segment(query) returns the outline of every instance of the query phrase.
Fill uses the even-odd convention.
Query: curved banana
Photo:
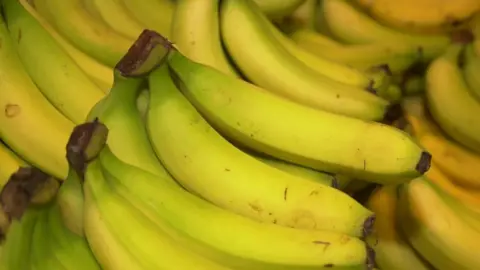
[[[300,178],[271,167],[255,159],[234,146],[213,129],[178,90],[170,78],[167,66],[163,66],[149,76],[150,94],[150,103],[148,115],[147,127],[154,150],[164,166],[182,186],[219,206],[237,213],[260,221],[273,223],[289,227],[336,231],[359,237],[367,231],[371,220],[371,213],[347,195],[333,188]]]
[[[126,7],[129,12],[148,29],[154,30],[159,33],[168,38],[172,37],[171,36],[171,23],[173,15],[175,8],[175,1],[167,0],[121,0]]]
[[[477,252],[480,248],[480,233],[471,227],[460,218],[457,214],[428,183],[426,179],[419,178],[411,181],[402,188],[399,203],[399,215],[402,220],[401,226],[408,240],[417,251],[432,264],[435,268],[440,270],[463,269],[480,269],[480,258]]]
[[[238,75],[228,60],[223,49],[220,36],[219,13],[219,0],[177,0],[172,22],[172,41],[181,52],[194,61],[217,69],[229,75],[238,77]]]
[[[359,4],[370,14],[379,21],[389,26],[407,31],[412,31],[424,33],[446,32],[457,28],[460,23],[467,21],[476,12],[480,10],[480,2],[476,0],[442,1],[432,0],[405,0],[401,1],[381,0],[370,1],[368,0],[356,0],[355,2]]]
[[[303,0],[303,3],[298,7],[289,15],[283,20],[287,22],[285,23],[291,24],[295,27],[302,27],[312,29],[314,29],[315,25],[315,21],[316,9],[318,2],[317,0]]]
[[[0,21],[0,38],[3,44],[0,48],[0,75],[3,87],[0,93],[0,106],[4,112],[0,117],[0,138],[15,152],[29,163],[58,178],[62,179],[66,176],[68,168],[65,158],[65,146],[74,124],[56,110],[37,88],[24,68],[14,48],[13,42],[4,23]]]
[[[145,27],[135,18],[133,16],[121,0],[82,0],[85,1],[91,2],[90,5],[105,23],[112,29],[118,33],[130,39],[135,39],[138,37]]]
[[[335,62],[335,60],[322,57],[320,57],[296,44],[296,43],[286,36],[270,22],[265,17],[259,16],[259,24],[262,24],[269,28],[275,38],[287,51],[312,69],[325,76],[336,81],[350,85],[368,89],[372,88],[377,89],[384,87],[388,84],[389,74],[384,70],[372,71],[364,72],[348,66],[345,64]]]
[[[221,33],[228,52],[244,75],[254,83],[270,91],[299,103],[315,108],[362,119],[379,120],[384,117],[388,106],[387,101],[359,88],[337,82],[319,74],[301,62],[292,55],[276,41],[272,34],[258,22],[261,15],[260,11],[251,0],[226,0],[221,3]]]
[[[259,6],[260,10],[270,18],[276,20],[274,19],[279,19],[283,17],[293,13],[297,8],[305,2],[305,0],[285,0],[281,1],[273,0],[252,0]]]
[[[398,223],[404,222],[396,217],[396,211],[398,202],[397,195],[397,186],[393,185],[380,187],[371,194],[366,204],[368,208],[376,213],[375,232],[366,240],[376,252],[375,260],[379,268],[391,270],[428,270],[432,267],[413,250],[404,237],[398,230]]]
[[[290,34],[291,39],[299,46],[322,58],[353,67],[364,70],[377,66],[387,65],[389,69],[392,73],[399,73],[407,69],[422,58],[418,48],[402,43],[395,43],[387,41],[382,43],[364,44],[351,44],[347,45],[339,43],[329,37],[307,29],[298,29]]]
[[[327,231],[303,230],[288,228],[272,224],[257,222],[221,209],[188,192],[169,179],[158,177],[121,162],[105,147],[99,157],[106,177],[115,190],[147,216],[156,221],[178,242],[205,256],[234,269],[262,270],[267,269],[280,269],[325,268],[332,265],[341,269],[360,267],[369,259],[365,244],[357,238],[352,238],[346,235]]]
[[[172,51],[168,63],[170,68],[181,83],[181,91],[213,126],[225,136],[239,144],[287,161],[320,170],[382,183],[403,181],[424,173],[428,168],[430,155],[421,148],[406,134],[396,129],[377,123],[359,120],[308,108],[278,97],[260,88],[246,82],[229,77],[213,69],[194,63],[177,51]]]
[[[68,173],[67,178],[63,181],[61,186],[58,191],[56,199],[56,203],[58,204],[59,214],[66,230],[67,228],[70,232],[82,237],[84,236],[83,221],[83,206],[84,202],[82,186],[82,180],[75,170],[70,167]]]
[[[472,152],[453,141],[447,138],[437,125],[433,121],[429,115],[422,98],[412,97],[403,100],[404,115],[407,120],[413,129],[413,133],[419,143],[432,154],[432,159],[439,169],[450,176],[453,182],[466,188],[480,188],[480,172],[478,168],[480,165],[480,156]]]
[[[13,173],[17,171],[21,166],[25,166],[26,162],[24,161],[8,148],[4,143],[0,142],[0,165],[1,163],[0,170],[0,188],[3,187]]]
[[[467,44],[465,50],[464,57],[464,61],[462,69],[464,78],[469,89],[472,94],[478,99],[480,99],[480,56],[476,53],[473,44]]]
[[[48,206],[46,209],[45,207],[38,210],[39,212],[32,236],[32,241],[30,255],[30,269],[35,270],[67,270],[55,256],[51,244],[52,240],[48,230],[47,218],[48,216]]]
[[[82,0],[72,0],[68,1],[60,0],[35,0],[35,6],[42,16],[46,18],[60,34],[81,50],[96,59],[102,63],[111,67],[115,66],[127,51],[134,40],[125,37],[115,32],[102,21],[89,13],[83,5]]]
[[[451,137],[459,143],[480,154],[480,127],[477,116],[480,115],[480,104],[470,92],[464,78],[461,70],[458,64],[460,54],[463,48],[462,45],[455,44],[448,48],[447,52],[432,62],[429,67],[426,73],[426,84],[427,82],[426,94],[430,111],[433,117],[443,130]]]
[[[403,43],[417,48],[421,48],[423,57],[427,60],[433,58],[442,53],[451,42],[449,37],[445,35],[431,35],[411,34],[400,32],[382,25],[355,8],[346,0],[323,0],[323,8],[324,16],[330,30],[337,38],[348,43],[358,44],[373,43],[383,43],[387,41],[393,43]]]
[[[12,38],[17,41],[14,45],[25,68],[34,82],[45,96],[55,107],[74,123],[83,123],[92,106],[104,96],[104,92],[91,80],[75,62],[57,43],[43,28],[24,8],[17,0],[7,0],[3,2],[3,9],[8,29]],[[48,67],[44,65],[48,62]]]

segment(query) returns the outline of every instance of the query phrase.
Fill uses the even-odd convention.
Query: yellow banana
[[[262,11],[264,13],[268,16],[273,19],[278,19],[290,14],[296,10],[305,0],[284,0],[280,1],[274,0],[254,0],[259,7]]]
[[[473,45],[474,44],[470,44],[466,46],[464,56],[464,61],[462,69],[464,78],[469,89],[474,96],[478,99],[480,99],[480,55],[477,54]]]
[[[173,15],[175,8],[175,1],[167,0],[121,0],[124,4],[128,10],[139,21],[148,29],[154,30],[167,37],[167,38],[171,38],[171,24]]]
[[[17,171],[21,166],[25,166],[26,162],[24,161],[13,152],[7,146],[1,142],[0,143],[0,165],[1,163],[0,170],[0,188],[3,187],[13,173]]]

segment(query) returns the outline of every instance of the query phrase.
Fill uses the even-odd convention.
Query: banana
[[[476,98],[480,99],[480,78],[478,75],[480,71],[480,56],[476,54],[475,49],[471,43],[465,47],[464,62],[462,69],[463,75],[467,85],[471,92]]]
[[[25,166],[26,162],[24,161],[13,152],[4,144],[0,141],[0,165],[1,163],[0,170],[0,187],[3,187],[13,173],[17,171],[21,166]]]
[[[304,0],[302,4],[291,14],[284,19],[284,22],[286,19],[286,23],[294,25],[294,27],[302,27],[310,29],[314,29],[316,9],[318,2],[317,0]]]
[[[45,98],[32,81],[21,62],[14,48],[13,42],[3,21],[0,24],[0,37],[2,44],[0,51],[0,75],[3,87],[0,93],[0,105],[3,111],[0,118],[0,137],[15,152],[29,163],[58,178],[62,179],[66,176],[68,167],[64,158],[65,152],[64,148],[70,133],[73,128],[73,124],[52,106],[50,102]]]
[[[145,122],[146,120],[146,116],[148,111],[149,97],[149,90],[145,88],[146,89],[141,90],[140,94],[138,96],[136,103],[137,109],[139,112],[143,121]]]
[[[23,7],[17,0],[5,0],[3,4],[6,23],[12,39],[17,40],[14,44],[22,63],[34,82],[55,107],[74,123],[82,123],[93,105],[104,96],[104,92],[89,78],[75,62],[57,43],[49,34]],[[48,62],[48,68],[44,65]]]
[[[40,14],[46,18],[60,34],[81,50],[106,65],[112,67],[116,65],[117,63],[127,51],[134,40],[125,37],[115,32],[102,21],[89,13],[83,5],[82,0],[73,0],[69,1],[57,0],[35,0],[35,7],[39,10]]]
[[[264,270],[283,269],[287,270],[300,269],[321,269],[331,267],[342,269],[360,269],[369,258],[365,244],[357,238],[352,238],[346,235],[327,231],[303,230],[288,228],[272,224],[257,222],[224,210],[217,207],[188,192],[169,179],[167,174],[162,178],[123,163],[110,152],[107,147],[102,150],[99,156],[105,176],[118,193],[159,224],[180,243],[191,248],[204,255],[234,269]]]
[[[83,221],[83,206],[84,202],[82,186],[82,179],[70,165],[67,178],[63,182],[57,193],[56,201],[65,229],[67,229],[71,232],[79,236],[84,236]]]
[[[92,9],[94,9],[96,13],[109,27],[118,33],[130,39],[135,39],[138,37],[145,27],[135,18],[133,16],[121,0],[83,0],[88,2]]]
[[[435,268],[440,270],[463,269],[479,269],[480,265],[480,258],[477,253],[480,247],[480,233],[472,228],[461,219],[456,213],[427,182],[425,179],[418,178],[408,183],[402,188],[399,203],[399,215],[402,220],[401,226],[408,240],[417,251],[432,264]]]
[[[430,155],[417,145],[406,133],[379,123],[369,122],[308,108],[278,97],[249,83],[229,77],[215,70],[193,62],[177,51],[171,51],[168,63],[181,85],[180,90],[215,128],[232,141],[247,147],[290,162],[319,170],[382,183],[392,183],[418,176],[428,170]]]
[[[20,220],[13,219],[11,224],[5,241],[2,245],[0,256],[0,269],[4,270],[25,269],[30,269],[30,256],[32,249],[33,239],[32,239],[34,228],[37,222],[38,212],[36,209],[31,208],[24,213]]]
[[[124,4],[129,12],[148,29],[154,30],[160,33],[170,39],[171,33],[171,23],[173,15],[175,9],[175,5],[174,1],[168,0],[121,0]]]
[[[408,0],[402,1],[380,0],[371,1],[367,0],[356,0],[355,3],[359,4],[371,15],[380,22],[388,26],[408,31],[413,31],[421,33],[434,33],[450,31],[456,28],[471,17],[476,12],[480,10],[480,2],[476,0],[442,1],[432,0]]]
[[[433,58],[442,53],[451,42],[449,37],[445,35],[428,35],[404,33],[387,27],[380,24],[357,9],[346,0],[323,0],[323,10],[326,21],[331,32],[339,39],[347,43],[359,44],[372,43],[383,43],[387,41],[393,43],[405,43],[417,48],[421,48],[422,56],[427,60]]]
[[[398,42],[394,43],[387,40],[382,43],[364,44],[352,44],[346,45],[335,41],[329,37],[319,33],[306,29],[299,29],[290,33],[290,37],[297,45],[322,58],[342,64],[364,70],[377,66],[386,65],[392,73],[399,73],[407,69],[421,59],[421,54],[418,49],[408,44]]]
[[[414,75],[410,76],[406,76],[408,77],[403,81],[402,81],[400,86],[402,90],[403,95],[408,96],[412,96],[421,94],[425,92],[426,85],[425,78],[424,76],[420,75]]]
[[[413,130],[414,135],[420,144],[432,154],[433,160],[440,170],[450,176],[452,180],[456,184],[468,188],[480,189],[480,172],[477,167],[480,166],[480,156],[472,152],[446,137],[439,128],[433,121],[430,116],[422,98],[418,97],[411,97],[403,100],[404,115],[411,126]]]
[[[347,195],[333,188],[300,178],[271,167],[255,159],[234,146],[213,129],[202,117],[175,86],[168,72],[168,66],[163,66],[149,76],[150,98],[147,127],[154,150],[169,173],[185,188],[221,207],[256,220],[297,228],[327,230],[360,236],[369,231],[372,218],[371,213]]]
[[[480,125],[477,125],[477,116],[480,115],[480,104],[471,93],[464,79],[460,68],[458,64],[459,56],[463,49],[462,45],[455,44],[450,46],[444,54],[432,62],[427,71],[426,76],[426,84],[427,82],[426,94],[430,111],[434,119],[447,134],[459,143],[480,154]]]
[[[228,52],[244,75],[254,83],[270,91],[304,105],[340,114],[362,119],[379,120],[383,118],[388,107],[388,102],[360,88],[347,85],[331,80],[327,76],[322,76],[298,60],[279,44],[268,30],[259,23],[261,15],[260,11],[251,0],[228,0],[221,3],[221,33]]]
[[[374,191],[367,201],[367,207],[376,213],[375,234],[370,235],[366,240],[376,252],[375,261],[379,268],[391,270],[428,270],[432,267],[413,250],[398,230],[398,223],[403,221],[397,220],[395,212],[397,207],[397,186],[393,185],[383,186]]]
[[[237,73],[228,60],[222,47],[220,36],[219,13],[218,15],[219,5],[219,0],[177,0],[172,22],[172,41],[181,52],[194,61],[210,66],[230,75],[238,77]]]
[[[254,0],[264,14],[266,14],[269,18],[274,19],[279,19],[292,13],[301,5],[306,1],[304,0],[285,0],[281,1],[273,0]]]
[[[258,16],[259,22],[268,27],[275,38],[287,51],[299,60],[322,75],[339,82],[368,89],[378,89],[383,87],[388,83],[389,75],[386,70],[366,71],[368,72],[361,71],[350,67],[344,64],[335,62],[337,60],[320,57],[296,44],[296,43],[286,36],[263,16]]]

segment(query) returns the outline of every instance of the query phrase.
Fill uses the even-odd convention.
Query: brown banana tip
[[[373,214],[367,218],[366,219],[364,222],[363,227],[363,233],[362,237],[365,238],[370,235],[374,232],[374,227],[376,219],[376,218],[375,214]]]
[[[382,64],[377,66],[374,68],[384,72],[385,74],[389,76],[393,76],[393,73],[390,68],[388,64]]]
[[[424,174],[430,169],[432,156],[429,152],[425,151],[423,151],[420,156],[420,158],[415,168],[415,170],[421,174]]]
[[[174,46],[167,38],[152,30],[145,29],[139,36],[115,67],[115,70],[125,77],[132,77],[145,76],[156,67],[162,63],[170,51],[175,50]]]
[[[83,178],[85,169],[87,164],[98,156],[99,152],[102,150],[106,143],[108,135],[108,129],[105,125],[98,121],[96,117],[92,122],[88,122],[76,126],[71,134],[71,135],[67,144],[67,160],[70,166]]]
[[[471,30],[467,29],[463,29],[456,31],[452,32],[451,36],[450,36],[452,43],[468,44],[474,41],[475,37]]]
[[[331,187],[337,189],[339,188],[339,183],[335,175],[334,177],[333,175],[332,180]]]
[[[373,94],[377,95],[377,89],[375,87],[375,83],[372,79],[371,81],[370,79],[369,84],[366,88],[367,91]]]
[[[403,111],[402,107],[400,103],[394,103],[389,106],[386,111],[382,122],[388,124],[392,123],[397,120],[403,115]]]
[[[366,269],[371,270],[373,269],[377,266],[376,261],[376,255],[374,249],[367,245],[366,248],[366,254],[367,252],[366,261]]]

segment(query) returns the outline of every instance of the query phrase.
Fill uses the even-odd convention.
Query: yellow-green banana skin
[[[327,172],[353,176],[364,180],[383,182],[401,182],[419,175],[425,171],[424,166],[429,164],[429,155],[413,141],[409,135],[397,129],[379,123],[369,122],[312,109],[281,98],[244,81],[231,78],[209,67],[192,62],[180,54],[176,53],[167,61],[180,82],[180,89],[209,122],[227,138],[247,147],[287,161]]]
[[[0,168],[0,187],[3,187],[8,180],[12,174],[18,170],[20,166],[24,166],[26,165],[25,161],[24,161],[19,157],[10,149],[4,144],[0,142],[0,164],[2,164]]]
[[[174,11],[175,7],[175,1],[167,0],[121,0],[126,7],[133,16],[145,26],[145,28],[154,30],[159,33],[168,38],[172,37],[171,36],[171,24]]]
[[[165,167],[182,186],[219,206],[256,220],[297,228],[327,230],[344,233],[354,236],[362,236],[368,229],[368,222],[373,214],[354,200],[339,190],[294,176],[269,166],[255,159],[234,146],[210,126],[173,84],[168,73],[168,67],[164,66],[150,75],[150,103],[148,117],[148,128],[151,141],[157,155]]]
[[[5,0],[3,4],[5,17],[10,34],[13,40],[16,40],[15,45],[19,56],[32,79],[43,93],[51,102],[54,106],[68,118],[75,123],[82,123],[93,105],[104,96],[103,92],[83,71],[55,40],[22,5],[18,0]]]
[[[279,19],[294,12],[305,0],[284,0],[280,1],[274,0],[254,0],[255,2],[266,15],[273,19]]]
[[[480,55],[477,54],[472,44],[468,44],[465,50],[465,57],[463,69],[463,74],[469,88],[472,94],[478,99],[480,99]]]
[[[458,64],[459,59],[463,46],[458,44],[452,45],[447,49],[446,53],[432,62],[427,71],[426,76],[427,89],[426,94],[430,110],[433,117],[444,131],[451,137],[461,144],[477,152],[480,152],[480,126],[478,123],[478,117],[480,114],[480,104],[470,91],[466,82],[463,77],[461,69]]]
[[[65,146],[71,131],[73,130],[73,124],[52,106],[50,102],[45,98],[32,81],[21,62],[14,48],[13,42],[4,23],[0,21],[0,38],[2,42],[0,49],[0,79],[1,83],[0,100],[0,106],[4,112],[0,117],[0,138],[29,163],[54,176],[62,179],[66,176],[68,168],[65,158]]]
[[[357,118],[371,120],[380,120],[384,118],[389,103],[385,100],[359,88],[337,82],[313,70],[289,53],[275,38],[269,29],[257,23],[261,14],[259,10],[251,0],[226,0],[221,3],[221,33],[228,52],[244,75],[257,85],[284,97],[311,107]]]

